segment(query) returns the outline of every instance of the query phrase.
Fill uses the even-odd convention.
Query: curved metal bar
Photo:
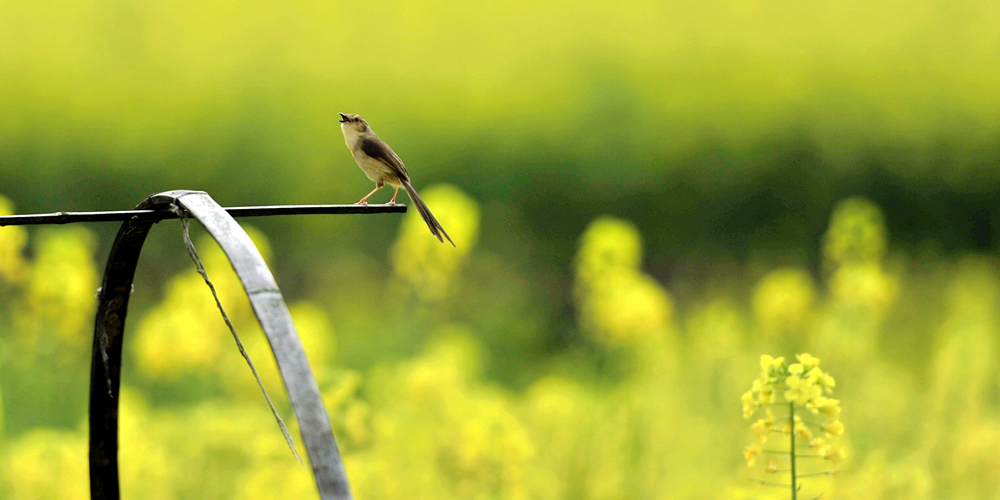
[[[224,250],[242,283],[269,342],[298,421],[320,495],[322,500],[348,500],[352,498],[345,470],[318,387],[282,296],[271,273],[247,234],[223,208],[203,191],[171,191],[151,196],[136,208],[166,210],[172,203],[186,210],[203,225]],[[139,252],[153,221],[133,219],[124,223],[117,236],[106,268],[95,327],[90,394],[90,458],[92,499],[116,500],[120,498],[117,461],[118,395],[120,380],[122,336],[129,295]]]
[[[98,298],[99,302],[96,316],[91,369],[89,415],[89,454],[91,498],[97,500],[118,500],[120,496],[118,472],[118,409],[123,331],[134,275],[142,246],[154,220],[134,218],[123,223],[112,246]],[[154,204],[151,197],[138,205],[140,209],[151,208]]]

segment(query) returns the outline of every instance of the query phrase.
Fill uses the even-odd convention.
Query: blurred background
[[[1000,222],[1000,3],[993,1],[817,2],[458,2],[4,0],[0,13],[0,213],[128,209],[156,191],[198,188],[224,205],[353,203],[372,188],[344,145],[336,113],[361,113],[406,162],[417,188],[458,246],[439,245],[415,214],[241,219],[267,257],[284,292],[324,393],[357,499],[788,499],[788,492],[754,484],[740,451],[753,440],[739,401],[759,372],[759,357],[809,352],[837,379],[846,452],[838,478],[809,479],[803,492],[850,499],[993,499],[1000,488],[1000,267],[994,230]],[[316,497],[309,473],[295,462],[184,248],[179,223],[167,220],[153,230],[140,260],[125,346],[121,441],[123,498],[275,499]],[[0,498],[88,499],[86,397],[95,295],[117,224],[0,229]],[[295,422],[248,304],[218,247],[198,229],[195,236],[207,269],[289,425]],[[371,199],[378,204],[391,198],[388,188]]]

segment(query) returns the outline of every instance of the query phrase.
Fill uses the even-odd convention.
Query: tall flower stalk
[[[845,427],[839,419],[840,411],[839,400],[828,397],[836,386],[835,378],[819,369],[820,360],[806,353],[796,355],[797,363],[788,364],[783,357],[774,358],[763,354],[760,361],[761,373],[741,399],[744,419],[760,416],[750,427],[757,441],[744,449],[744,456],[749,467],[754,468],[761,457],[767,457],[763,470],[765,474],[774,475],[775,479],[750,478],[764,485],[790,488],[792,500],[797,500],[803,478],[835,475],[845,454],[840,442]],[[781,435],[777,445],[763,447],[774,435]]]

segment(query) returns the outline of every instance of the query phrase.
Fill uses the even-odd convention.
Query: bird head
[[[369,129],[368,123],[358,114],[349,114],[339,113],[341,117],[340,123],[342,124],[342,128],[345,132],[350,131],[358,133],[362,133]]]

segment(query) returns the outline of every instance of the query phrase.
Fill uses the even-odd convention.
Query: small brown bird
[[[367,199],[387,183],[395,188],[393,197],[389,204],[394,204],[400,188],[404,188],[419,213],[434,235],[443,243],[445,237],[454,246],[456,246],[412,186],[407,170],[399,156],[382,140],[374,133],[368,124],[360,115],[340,113],[341,118],[340,122],[347,146],[358,165],[368,178],[376,183],[376,187],[356,204],[367,204]]]

